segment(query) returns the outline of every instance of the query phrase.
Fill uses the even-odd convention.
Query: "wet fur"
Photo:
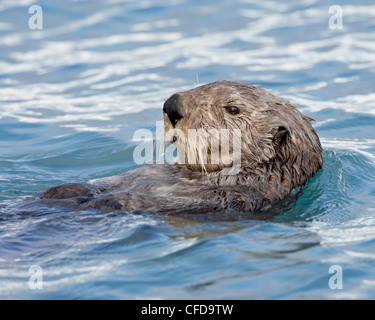
[[[165,131],[177,129],[184,133],[189,129],[202,129],[208,132],[211,129],[240,129],[242,134],[241,147],[241,169],[237,175],[228,175],[224,163],[212,165],[202,163],[202,150],[198,150],[194,144],[188,144],[177,134],[176,146],[179,152],[189,152],[196,154],[196,163],[185,165],[151,164],[115,177],[67,184],[51,188],[25,202],[26,206],[36,202],[51,206],[62,206],[74,209],[82,209],[86,208],[154,211],[169,214],[204,213],[231,210],[253,212],[267,209],[299,191],[307,181],[322,168],[322,148],[318,137],[311,124],[312,119],[305,116],[290,103],[256,86],[238,82],[220,81],[179,93],[178,103],[183,117],[174,128],[165,113]],[[239,114],[234,116],[227,113],[225,107],[233,105],[241,109]]]

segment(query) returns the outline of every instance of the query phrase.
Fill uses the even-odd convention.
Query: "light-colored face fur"
[[[234,164],[219,156],[219,163],[212,164],[210,160],[214,153],[221,153],[211,147],[211,142],[220,140],[220,136],[209,131],[218,132],[222,129],[227,129],[229,133],[230,149],[231,153],[235,147],[235,132],[240,132],[241,137],[240,141],[241,159],[241,166],[251,170],[274,163],[282,164],[289,163],[291,167],[298,165],[302,171],[309,171],[308,175],[314,174],[322,166],[321,155],[322,151],[318,137],[310,123],[313,120],[305,116],[287,101],[271,94],[267,91],[256,86],[238,82],[220,81],[176,94],[172,96],[179,114],[179,118],[173,125],[170,116],[164,111],[166,139],[175,144],[180,156],[184,153],[188,169],[196,171],[217,172]],[[205,133],[210,137],[208,146],[202,150],[202,144],[196,143],[194,139],[186,139],[189,135],[189,129],[200,130],[201,136]],[[208,159],[202,159],[205,153],[208,154]],[[192,153],[196,157],[191,157]]]

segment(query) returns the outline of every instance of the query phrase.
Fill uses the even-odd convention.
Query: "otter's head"
[[[163,109],[166,134],[167,141],[174,144],[188,169],[196,171],[219,172],[225,168],[233,166],[233,161],[223,150],[228,148],[230,156],[234,152],[240,150],[240,165],[249,170],[256,170],[260,167],[273,165],[284,166],[292,171],[298,167],[298,174],[309,178],[317,172],[322,166],[321,147],[318,137],[310,123],[312,119],[305,116],[286,100],[279,98],[256,86],[243,83],[224,81],[219,81],[187,91],[173,94],[165,103]]]

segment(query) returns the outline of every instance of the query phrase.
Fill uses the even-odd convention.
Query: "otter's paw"
[[[112,209],[117,210],[124,209],[124,202],[119,199],[117,199],[111,195],[107,195],[90,201],[84,204],[86,206],[97,209]]]
[[[62,185],[50,188],[45,191],[41,197],[43,199],[66,199],[80,197],[87,197],[91,198],[95,195],[92,189],[89,184],[83,183],[68,183]]]

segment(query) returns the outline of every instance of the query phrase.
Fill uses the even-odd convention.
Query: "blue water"
[[[372,1],[336,1],[300,0],[284,2],[265,0],[200,1],[172,0],[46,1],[1,0],[0,9],[0,298],[35,299],[238,299],[375,299],[375,6]],[[162,119],[161,110],[163,102],[171,93],[221,79],[241,81],[257,84],[292,101],[307,115],[315,119],[315,126],[324,147],[324,168],[308,184],[302,196],[286,211],[266,220],[235,219],[231,221],[211,221],[135,213],[90,211],[76,212],[42,209],[38,212],[22,213],[12,206],[17,200],[60,183],[114,175],[136,167],[132,155],[134,147],[133,134],[137,128],[155,128],[155,121]],[[340,4],[344,11],[343,30],[329,29],[329,5]],[[43,9],[43,30],[30,30],[28,7],[38,3]],[[329,270],[335,264],[343,269],[343,290],[331,290]],[[29,268],[34,265],[42,267],[43,289],[31,290]]]

